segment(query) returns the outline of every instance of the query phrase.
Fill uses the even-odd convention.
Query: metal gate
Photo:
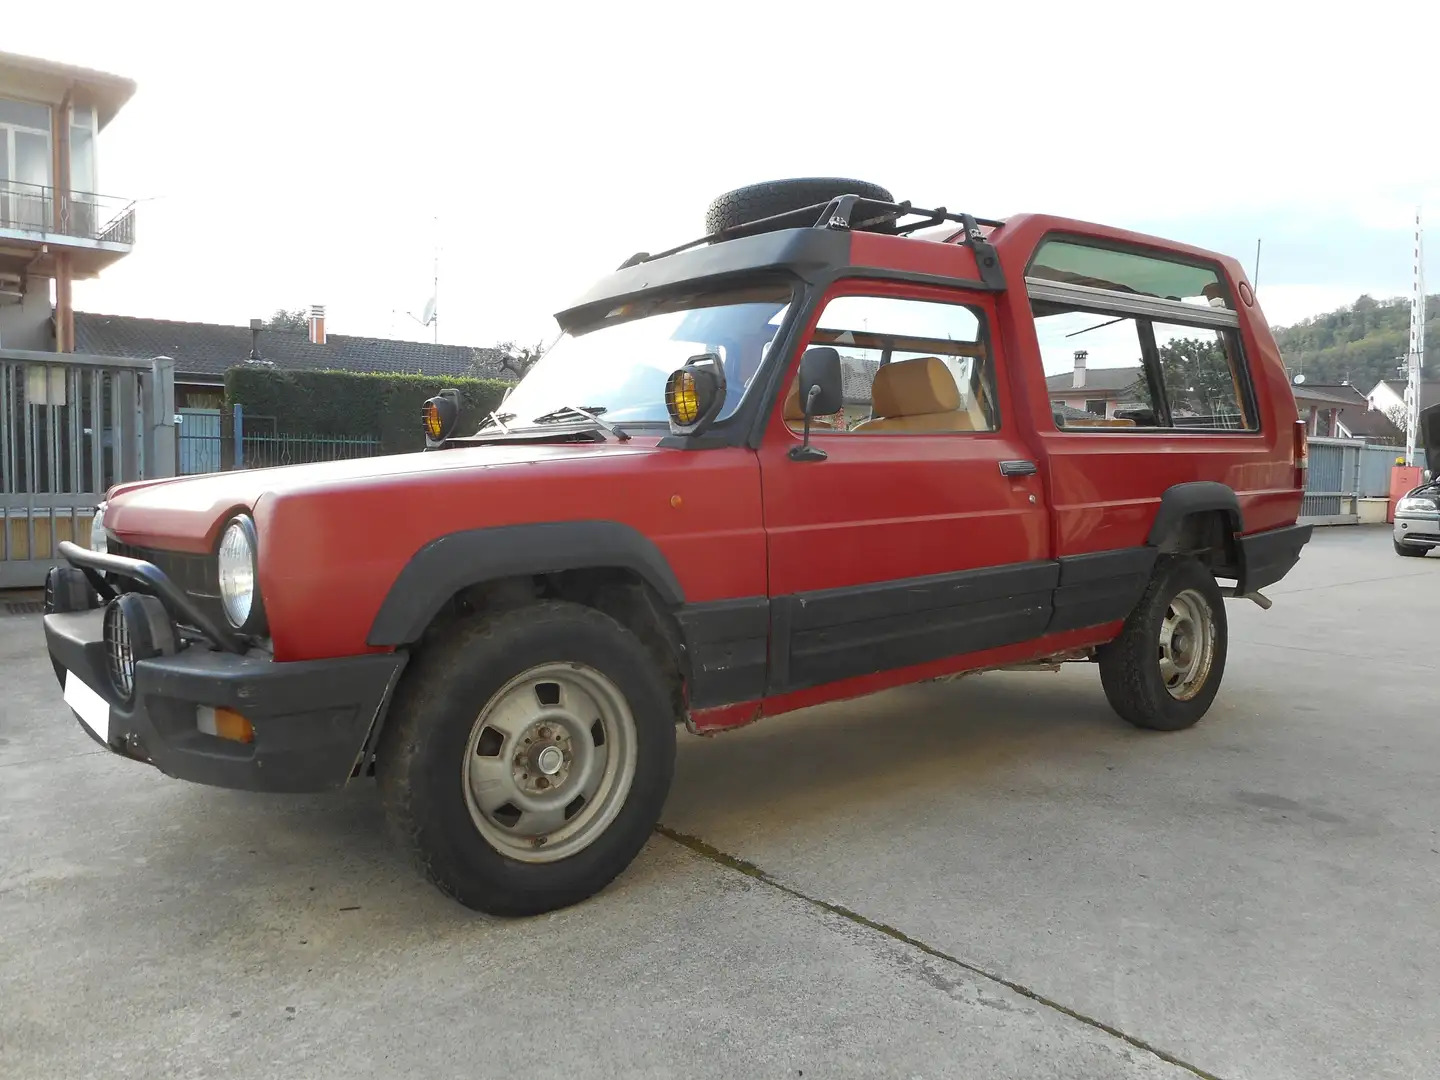
[[[1390,469],[1397,454],[1404,454],[1403,448],[1368,444],[1358,440],[1312,436],[1308,441],[1310,449],[1310,461],[1299,522],[1319,525],[1356,524],[1359,520],[1358,499],[1385,497],[1389,494]]]
[[[114,484],[142,478],[175,475],[173,362],[166,357],[149,360],[0,349],[0,589],[42,585],[46,570],[58,561],[58,544],[65,540],[88,543],[90,520],[105,491]]]
[[[197,409],[181,408],[177,413],[178,474],[185,475],[217,472],[222,469],[222,445],[221,414],[219,409]]]

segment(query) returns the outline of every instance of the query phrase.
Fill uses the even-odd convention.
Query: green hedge
[[[379,438],[385,453],[413,451],[424,447],[420,413],[423,402],[444,387],[459,389],[463,406],[457,432],[472,433],[499,403],[510,384],[499,380],[412,375],[364,374],[336,371],[282,371],[252,367],[236,367],[225,372],[226,407],[241,404],[245,415],[274,418],[277,433],[322,436],[336,438]]]

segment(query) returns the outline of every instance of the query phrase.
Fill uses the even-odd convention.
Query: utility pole
[[[1405,398],[1406,422],[1406,464],[1414,467],[1418,440],[1422,371],[1425,343],[1425,306],[1422,211],[1417,206],[1415,218],[1413,285]]]

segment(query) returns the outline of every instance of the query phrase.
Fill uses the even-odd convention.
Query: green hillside
[[[1367,391],[1380,379],[1403,377],[1399,370],[1409,346],[1409,299],[1376,300],[1366,294],[1348,306],[1273,331],[1290,374],[1303,372],[1309,382],[1333,384],[1347,379]],[[1440,377],[1440,296],[1426,297],[1426,341],[1425,374],[1428,379]]]

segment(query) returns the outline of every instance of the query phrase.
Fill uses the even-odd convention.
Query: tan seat
[[[799,396],[799,384],[798,375],[792,383],[783,405],[783,418],[788,425],[798,429],[803,429],[804,421],[804,415]],[[811,417],[811,429],[821,429],[834,430],[834,425],[831,420],[818,417]]]
[[[860,423],[852,430],[865,433],[974,431],[976,427],[970,415],[961,409],[962,399],[954,378],[939,357],[922,357],[883,365],[878,370],[871,388],[873,419]]]
[[[1133,419],[1123,418],[1096,418],[1094,419],[1080,419],[1066,420],[1063,426],[1072,427],[1117,428],[1138,426]]]

